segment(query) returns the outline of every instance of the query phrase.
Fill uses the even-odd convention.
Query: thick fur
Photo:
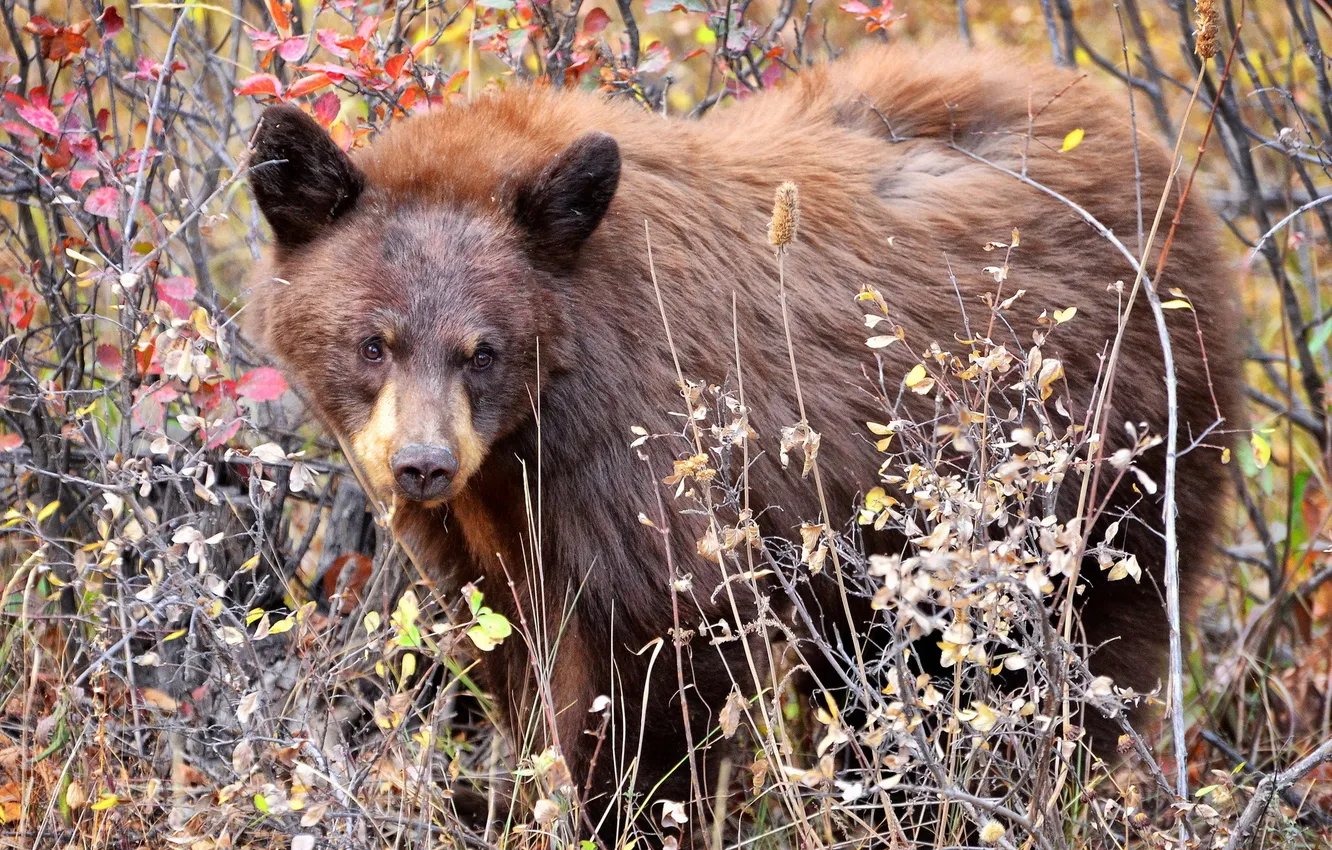
[[[681,432],[675,369],[656,307],[644,223],[684,375],[719,381],[733,375],[732,296],[737,302],[746,397],[759,438],[749,480],[763,535],[799,541],[799,523],[820,517],[813,481],[778,464],[778,432],[799,420],[779,311],[774,253],[764,238],[777,184],[796,181],[802,205],[801,234],[785,260],[795,347],[831,510],[840,524],[875,481],[879,461],[863,423],[885,417],[866,372],[877,373],[854,296],[862,283],[878,287],[916,348],[933,341],[957,351],[965,320],[947,270],[950,263],[973,326],[989,318],[981,297],[996,290],[983,242],[1022,232],[1005,296],[1026,289],[1008,317],[1026,345],[1039,311],[1077,306],[1077,319],[1053,334],[1043,351],[1064,361],[1073,417],[1081,419],[1116,326],[1120,297],[1107,287],[1134,274],[1120,254],[1061,201],[961,152],[1027,175],[1091,212],[1133,249],[1139,227],[1133,141],[1125,98],[1012,54],[944,46],[869,48],[697,121],[671,120],[589,93],[511,86],[495,95],[402,122],[353,157],[360,197],[313,238],[287,239],[273,220],[280,245],[258,299],[265,339],[332,429],[352,441],[374,432],[361,463],[386,499],[391,484],[376,467],[393,445],[467,438],[477,459],[446,505],[397,504],[397,527],[428,566],[454,579],[479,581],[488,603],[559,648],[543,702],[535,697],[530,648],[516,636],[483,659],[490,686],[509,708],[517,736],[546,725],[531,714],[540,702],[555,716],[558,740],[581,790],[595,746],[589,705],[602,693],[615,697],[618,739],[598,759],[593,794],[608,794],[638,748],[640,701],[657,637],[668,639],[651,673],[637,789],[649,789],[680,761],[684,736],[672,646],[672,597],[665,545],[677,572],[693,578],[679,611],[684,629],[733,618],[718,566],[696,554],[704,520],[672,511],[668,535],[635,519],[656,516],[673,459],[693,452],[685,440],[663,439],[631,450],[633,424],[657,434]],[[1193,300],[1206,344],[1211,390],[1190,311],[1168,314],[1179,377],[1182,444],[1215,422],[1217,404],[1232,425],[1239,413],[1236,304],[1214,217],[1193,197],[1186,205],[1161,287],[1180,287]],[[1094,566],[1082,616],[1097,670],[1145,692],[1161,678],[1168,631],[1162,611],[1160,500],[1132,493],[1125,484],[1116,504],[1141,502],[1126,541],[1147,572],[1141,582],[1100,583]],[[1140,302],[1127,331],[1108,432],[1110,450],[1126,444],[1123,421],[1144,421],[1163,434],[1167,407],[1159,342],[1150,310]],[[1204,573],[1226,479],[1216,451],[1194,451],[1179,460],[1179,521],[1186,606]],[[683,649],[694,740],[712,727],[734,679],[749,680],[738,641],[714,646],[697,637]],[[1142,197],[1148,224],[1171,167],[1159,142],[1140,134]],[[357,346],[372,333],[395,341],[391,411],[381,405],[386,382],[357,361]],[[495,365],[483,373],[458,367],[482,335],[498,347]],[[915,362],[901,345],[882,350],[886,380],[894,386]],[[608,201],[592,231],[560,211]],[[675,800],[689,795],[688,770],[674,770],[658,792]],[[1142,464],[1159,482],[1165,453],[1157,447]],[[908,395],[921,420],[935,416],[933,399]],[[1059,153],[1065,135],[1079,126],[1087,133],[1079,147]],[[539,559],[526,512],[540,507]],[[1078,487],[1064,486],[1060,511],[1072,514]],[[736,594],[743,620],[756,616],[749,593]],[[1114,729],[1092,723],[1100,746],[1113,745]],[[870,540],[876,550],[901,550],[901,539]]]

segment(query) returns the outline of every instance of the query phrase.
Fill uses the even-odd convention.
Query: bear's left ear
[[[592,132],[579,138],[557,156],[531,184],[519,190],[514,209],[515,221],[528,234],[534,261],[552,268],[566,269],[574,263],[580,248],[601,222],[615,194],[620,177],[621,159],[617,142],[606,133]]]

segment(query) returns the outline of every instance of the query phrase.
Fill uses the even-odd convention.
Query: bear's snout
[[[415,444],[406,446],[394,454],[391,461],[394,479],[402,494],[413,501],[426,502],[444,498],[459,470],[459,462],[455,454],[447,447]]]

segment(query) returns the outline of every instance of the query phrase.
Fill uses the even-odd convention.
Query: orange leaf
[[[281,82],[271,74],[262,73],[247,77],[239,81],[235,93],[242,96],[251,95],[264,95],[279,96],[281,92]]]
[[[286,93],[286,99],[294,99],[319,90],[332,84],[332,81],[326,73],[318,72],[302,78],[291,84]]]
[[[400,77],[410,55],[409,53],[400,53],[389,58],[384,65],[384,70],[387,76],[396,82]]]
[[[275,24],[282,32],[284,37],[290,35],[291,22],[290,17],[280,0],[266,0],[266,6]]]

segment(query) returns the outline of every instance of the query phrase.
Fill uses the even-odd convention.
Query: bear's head
[[[294,106],[274,106],[265,111],[252,142],[251,189],[276,241],[253,303],[259,336],[355,459],[378,498],[440,504],[461,493],[496,443],[531,421],[538,388],[561,367],[567,303],[560,281],[574,273],[580,248],[598,227],[615,193],[621,172],[617,142],[606,134],[586,134],[538,165],[507,176],[485,203],[440,202],[422,194],[379,185],[309,117]],[[373,145],[361,157],[377,155]]]

